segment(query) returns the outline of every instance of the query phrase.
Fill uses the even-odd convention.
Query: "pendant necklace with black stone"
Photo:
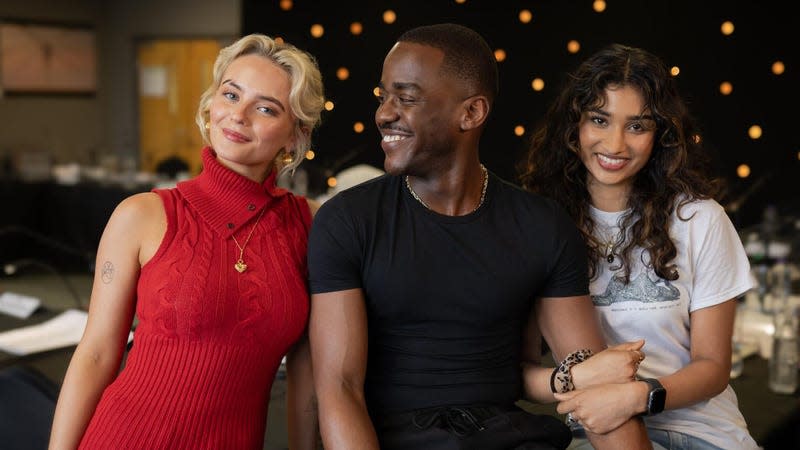
[[[600,253],[604,256],[606,261],[610,264],[614,262],[615,258],[614,250],[616,242],[619,240],[619,233],[614,234],[609,238],[607,233],[603,233],[603,238],[597,237],[600,244],[599,247]]]
[[[610,264],[614,262],[615,257],[613,251],[613,243],[607,243],[605,246],[606,252],[605,250],[606,257],[606,261]]]
[[[234,267],[240,274],[247,270],[247,265],[243,259],[243,255],[244,251],[256,228],[260,220],[263,215],[266,207],[261,210],[254,224],[242,245],[240,245],[235,236],[231,235],[236,245],[239,250],[239,257],[237,261],[234,265]]]

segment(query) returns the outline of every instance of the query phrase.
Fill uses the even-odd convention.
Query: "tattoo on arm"
[[[110,261],[106,261],[103,265],[101,273],[101,278],[104,284],[108,284],[113,280],[114,274],[114,270],[115,270],[113,265]]]

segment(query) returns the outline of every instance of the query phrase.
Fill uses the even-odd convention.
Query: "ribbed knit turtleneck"
[[[271,384],[282,357],[303,332],[308,314],[305,255],[310,218],[307,202],[275,186],[275,173],[259,184],[220,165],[211,149],[203,149],[204,171],[196,178],[179,184],[175,189],[154,190],[162,199],[167,219],[167,230],[155,255],[142,267],[138,283],[136,312],[139,322],[134,334],[134,343],[119,377],[105,390],[81,443],[81,449],[262,449]],[[243,256],[248,268],[240,274],[233,266],[241,253],[231,237],[234,232],[241,243],[248,232],[252,234]],[[264,214],[258,222],[252,219],[264,208]]]
[[[289,191],[276,187],[276,171],[272,171],[263,183],[258,183],[235,172],[222,165],[217,159],[214,150],[208,147],[202,150],[203,170],[196,178],[178,183],[177,188],[183,196],[213,229],[222,235],[227,237],[235,233],[244,225],[257,216],[261,209],[277,198],[287,195]]]

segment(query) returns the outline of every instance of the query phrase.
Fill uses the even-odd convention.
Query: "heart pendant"
[[[240,273],[244,272],[247,268],[247,265],[241,260],[240,260],[236,262],[234,266],[236,270]]]

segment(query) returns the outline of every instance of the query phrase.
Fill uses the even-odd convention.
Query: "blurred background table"
[[[740,409],[744,415],[752,435],[760,445],[765,446],[765,450],[780,449],[800,449],[800,389],[792,395],[777,394],[768,389],[767,385],[768,375],[768,361],[757,355],[753,355],[745,359],[743,374],[730,382],[738,397]]]
[[[62,271],[75,272],[88,272],[94,263],[94,255],[107,220],[119,202],[131,195],[149,190],[151,186],[124,186],[116,184],[104,184],[93,182],[83,182],[72,185],[59,184],[52,181],[32,182],[10,179],[0,179],[0,201],[3,206],[3,213],[0,217],[0,264],[19,259],[35,259],[52,265]]]

